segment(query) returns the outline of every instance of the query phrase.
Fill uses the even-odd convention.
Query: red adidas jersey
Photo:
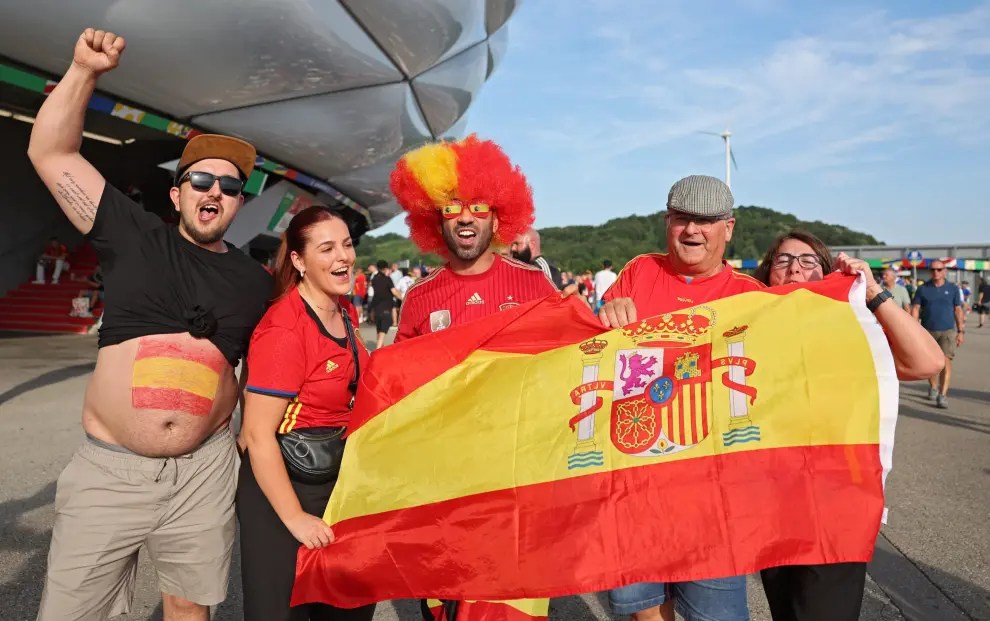
[[[446,265],[435,270],[409,288],[400,310],[396,342],[488,316],[496,312],[534,300],[543,298],[558,290],[540,268],[497,255],[493,264],[485,273],[474,275],[457,275]]]
[[[248,356],[248,380],[246,389],[251,392],[290,399],[279,431],[283,433],[300,428],[344,426],[349,422],[352,393],[347,389],[355,374],[352,350],[345,339],[338,339],[329,334],[311,308],[304,302],[296,288],[267,310],[252,336]],[[357,336],[360,368],[365,369],[369,356],[362,340]],[[353,308],[342,297],[340,302],[354,322]]]
[[[632,298],[639,318],[645,318],[746,292],[766,288],[757,280],[735,270],[726,263],[722,271],[710,277],[698,278],[687,278],[676,273],[672,268],[667,253],[643,254],[633,259],[623,268],[615,282],[602,297],[607,302],[617,298]]]

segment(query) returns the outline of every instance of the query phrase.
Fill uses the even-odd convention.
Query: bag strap
[[[349,346],[353,357],[355,373],[353,379],[348,385],[348,390],[352,393],[351,406],[353,408],[354,399],[357,389],[360,376],[360,369],[359,356],[355,332],[349,316],[345,308],[340,309],[343,318]]]

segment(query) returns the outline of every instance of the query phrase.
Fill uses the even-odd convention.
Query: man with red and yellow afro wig
[[[532,191],[520,169],[514,166],[499,146],[472,135],[462,141],[427,144],[406,154],[397,164],[391,176],[391,190],[404,210],[413,240],[423,252],[434,252],[447,258],[447,263],[419,281],[407,290],[400,309],[396,342],[481,318],[556,293],[557,289],[541,269],[492,252],[491,245],[508,246],[516,236],[528,230],[534,221]],[[480,618],[492,619],[483,606],[476,606],[480,613],[451,600],[430,608],[435,620],[475,621]],[[543,611],[532,619],[546,619],[548,600],[526,601],[523,609],[533,607]],[[505,606],[507,614],[519,607]]]
[[[532,191],[520,169],[512,164],[501,148],[492,141],[482,141],[473,135],[459,142],[443,142],[428,144],[406,154],[398,163],[391,176],[391,191],[407,214],[406,220],[413,240],[424,253],[433,252],[445,257],[471,253],[468,248],[484,252],[489,249],[481,244],[452,245],[444,236],[439,217],[455,203],[466,206],[485,205],[494,213],[492,231],[495,246],[508,246],[516,236],[527,230],[535,220]],[[478,242],[491,241],[479,238]]]
[[[448,262],[408,289],[402,303],[396,342],[472,320],[554,293],[557,289],[539,268],[492,253],[492,245],[505,246],[532,225],[534,218],[532,191],[523,174],[494,142],[481,140],[473,135],[461,141],[432,143],[409,152],[399,160],[391,176],[391,190],[406,213],[412,239],[423,252],[433,252],[445,257]]]

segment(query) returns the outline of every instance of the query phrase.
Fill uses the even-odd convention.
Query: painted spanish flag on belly
[[[182,335],[156,335],[142,338],[138,346],[132,373],[132,407],[139,409],[155,409],[181,412],[197,416],[208,416],[212,409],[220,379],[220,375],[227,363],[222,353],[208,341],[198,342]]]
[[[893,360],[880,327],[865,306],[863,279],[834,275],[804,288],[784,287],[748,293],[650,318],[618,330],[605,331],[578,300],[552,297],[384,349],[375,355],[362,377],[342,471],[323,518],[332,525],[338,541],[323,550],[299,550],[293,604],[318,601],[349,607],[390,599],[426,597],[455,600],[515,600],[591,592],[642,581],[679,581],[739,575],[772,566],[870,560],[883,509],[883,480],[890,466],[898,393]]]

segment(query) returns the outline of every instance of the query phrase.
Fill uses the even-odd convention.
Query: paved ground
[[[979,332],[971,321],[968,344],[959,352],[949,410],[936,410],[924,398],[925,384],[903,386],[893,472],[888,481],[889,524],[883,529],[871,567],[862,620],[934,619],[990,621],[990,528],[987,521],[990,504],[990,380],[986,371],[990,355],[990,327]],[[0,335],[0,621],[33,620],[41,591],[52,520],[56,478],[83,437],[78,419],[81,399],[95,359],[95,337]],[[561,621],[612,620],[602,596],[591,595],[554,600],[550,618]],[[152,571],[142,557],[133,612],[119,619],[142,621],[162,619]],[[420,621],[415,604],[409,601],[381,604],[375,621]],[[229,599],[217,609],[215,620],[240,620],[240,592],[236,559]],[[750,598],[753,620],[769,620],[762,588],[751,578]]]

